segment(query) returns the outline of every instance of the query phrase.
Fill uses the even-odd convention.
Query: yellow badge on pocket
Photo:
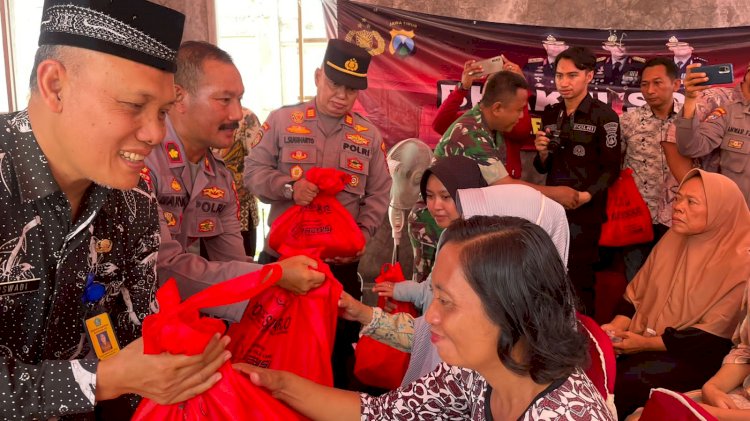
[[[85,325],[95,352],[97,356],[100,360],[104,360],[117,354],[120,350],[118,342],[112,327],[111,321],[107,313],[101,313],[85,321]]]
[[[738,149],[742,149],[743,145],[744,145],[744,141],[742,141],[733,139],[728,141],[727,145],[729,148]]]

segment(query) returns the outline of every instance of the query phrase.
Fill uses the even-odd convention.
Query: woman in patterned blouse
[[[253,382],[270,390],[275,396],[303,414],[315,420],[509,420],[513,419],[532,420],[561,419],[572,420],[613,420],[597,390],[579,368],[586,360],[586,340],[577,329],[573,296],[565,268],[551,239],[541,227],[523,219],[512,217],[475,217],[466,221],[458,220],[448,228],[433,271],[434,300],[426,312],[426,318],[432,327],[432,340],[444,362],[434,371],[411,384],[378,397],[324,387],[289,373],[236,364],[235,368],[250,375]]]

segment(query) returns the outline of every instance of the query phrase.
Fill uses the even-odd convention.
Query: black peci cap
[[[350,88],[361,90],[367,88],[367,70],[370,63],[371,55],[364,49],[343,40],[335,39],[329,40],[324,59],[324,70],[327,77],[337,83]]]
[[[176,69],[175,59],[177,50],[181,42],[185,16],[175,10],[144,0],[45,0],[42,15],[39,41],[39,45],[63,45],[83,48],[110,54],[170,72],[174,73]]]

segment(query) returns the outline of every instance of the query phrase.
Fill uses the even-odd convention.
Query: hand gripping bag
[[[326,278],[323,284],[304,295],[297,295],[277,286],[273,286],[250,300],[247,308],[240,322],[231,325],[228,334],[232,340],[228,347],[232,354],[233,362],[242,362],[261,367],[289,371],[320,384],[333,386],[331,359],[335,336],[338,313],[338,301],[343,288],[331,273],[329,267],[318,258],[318,271],[324,273]],[[283,247],[281,252],[288,257],[297,254],[305,254],[313,258],[317,258],[317,253],[312,250],[301,251]]]
[[[269,246],[281,254],[280,248],[283,244],[293,249],[320,249],[320,258],[325,259],[337,257],[349,257],[354,256],[366,246],[364,236],[353,217],[341,204],[336,197],[352,179],[350,175],[333,168],[319,168],[315,167],[307,171],[306,179],[319,187],[319,193],[308,206],[293,205],[278,217],[271,226],[269,237]]]
[[[210,287],[182,302],[174,279],[168,280],[156,293],[161,312],[147,316],[143,323],[144,353],[149,354],[164,353],[194,355],[202,353],[214,333],[225,333],[224,323],[217,319],[200,316],[199,309],[229,304],[250,298],[275,284],[281,276],[281,268],[276,265],[268,265],[260,271],[247,274]],[[228,360],[219,370],[222,375],[221,380],[206,392],[180,403],[169,405],[160,405],[147,398],[143,399],[132,419],[136,421],[197,421],[220,420],[269,420],[274,421],[306,419],[272,397],[264,390],[252,384],[248,378],[232,368]]]
[[[399,387],[409,364],[410,354],[391,347],[368,336],[362,336],[359,340],[355,349],[355,360],[354,373],[358,380],[368,385],[390,390],[395,389]],[[405,280],[400,263],[393,265],[387,263],[382,266],[380,275],[375,279],[376,283],[390,282],[397,283]],[[399,313],[404,312],[416,317],[417,311],[412,303],[392,300],[396,307],[392,313]],[[386,297],[379,297],[378,306],[384,309]]]

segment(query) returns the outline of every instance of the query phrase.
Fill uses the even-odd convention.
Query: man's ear
[[[64,88],[70,81],[68,77],[66,68],[60,61],[49,59],[41,62],[37,67],[37,91],[42,101],[52,112],[59,113],[63,111],[63,102],[65,95],[63,95]]]
[[[175,101],[174,108],[182,112],[185,108],[185,99],[189,94],[187,90],[179,84],[174,84],[175,94]]]
[[[586,71],[585,72],[586,82],[587,84],[591,82],[592,82],[593,78],[594,71],[592,70],[588,70]]]
[[[498,101],[497,101],[493,103],[490,109],[493,114],[497,114],[501,112],[502,112],[503,108],[504,108],[502,102]]]
[[[322,81],[322,77],[324,77],[323,71],[320,67],[315,70],[314,79],[316,87],[316,88],[320,88]]]
[[[676,78],[676,79],[672,81],[673,85],[673,92],[678,92],[681,86],[682,81],[680,78]]]

